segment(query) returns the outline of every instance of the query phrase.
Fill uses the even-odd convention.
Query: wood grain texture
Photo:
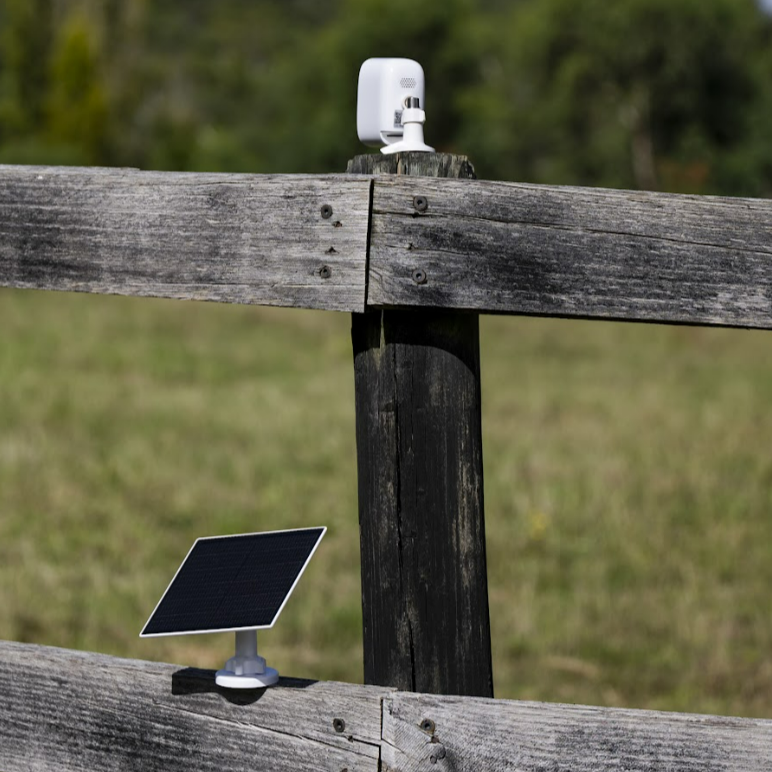
[[[440,180],[393,176],[376,178],[374,188],[368,302],[375,307],[436,307],[502,313],[619,319],[772,328],[772,201],[472,181]],[[426,283],[417,284],[412,275],[417,269],[426,272]],[[426,211],[416,211],[415,196],[426,197]]]
[[[370,179],[347,176],[273,176],[139,172],[135,170],[0,166],[0,285],[358,311],[365,310],[365,284],[369,308],[427,307],[501,313],[567,316],[772,328],[772,201],[487,182],[430,179],[434,176],[469,177],[472,167],[464,156],[413,154],[359,156],[351,162],[349,171],[378,176],[373,193],[369,276],[367,266]],[[425,212],[415,209],[416,195],[428,199]],[[333,208],[331,218],[320,217],[325,203]],[[416,283],[416,270],[425,271],[426,282]]]
[[[467,156],[455,154],[415,152],[405,152],[393,154],[371,153],[356,156],[349,161],[346,170],[348,174],[420,176],[434,178],[475,179],[476,175],[472,164]]]
[[[282,679],[279,686],[242,695],[216,688],[213,672],[34,645],[0,642],[0,768],[5,772],[40,770],[75,772],[99,770],[163,770],[193,772],[201,770],[344,771],[414,772],[418,770],[550,772],[766,772],[772,769],[772,721],[405,693],[369,686]],[[345,730],[338,733],[332,724],[335,717],[344,720]]]
[[[371,182],[346,176],[274,176],[140,172],[135,170],[0,166],[0,286],[66,290],[354,311],[364,309],[367,238]],[[323,205],[332,207],[331,217],[322,217]]]
[[[768,772],[772,767],[772,721],[562,705],[395,693],[384,698],[382,772],[401,772],[405,770],[433,770],[437,772],[505,772],[699,772]]]
[[[393,311],[353,315],[352,336],[354,349],[365,682],[413,691],[488,696],[493,694],[484,521],[478,316],[433,310],[423,312]],[[465,157],[412,153],[393,156],[364,156],[353,160],[348,169],[362,172],[397,171],[413,174],[473,174]]]
[[[4,772],[72,770],[162,770],[172,772],[243,770],[298,771],[315,770],[376,772],[378,768],[382,688],[282,679],[279,686],[238,695],[215,687],[213,672],[38,646],[0,642],[0,768]],[[332,723],[336,717],[345,721],[345,732],[337,732]]]

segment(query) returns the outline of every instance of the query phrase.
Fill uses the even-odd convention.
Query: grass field
[[[232,641],[225,635],[139,640],[139,630],[195,536],[322,524],[330,530],[276,628],[261,637],[261,649],[281,671],[295,676],[356,681],[362,678],[352,366],[348,315],[0,290],[0,637],[213,667],[230,657]],[[772,717],[772,333],[487,317],[482,322],[485,486],[496,696]]]

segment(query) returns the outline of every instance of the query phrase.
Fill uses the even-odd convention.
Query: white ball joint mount
[[[359,139],[366,145],[380,147],[382,153],[389,154],[411,151],[416,152],[435,152],[433,148],[424,143],[424,124],[427,116],[422,108],[425,103],[425,81],[423,69],[419,63],[410,59],[394,58],[372,58],[365,61],[361,67],[358,82],[357,127]]]

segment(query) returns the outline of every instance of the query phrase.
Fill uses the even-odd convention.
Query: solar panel
[[[196,540],[140,634],[145,637],[271,628],[274,624],[327,529],[319,527],[228,536],[206,537]]]

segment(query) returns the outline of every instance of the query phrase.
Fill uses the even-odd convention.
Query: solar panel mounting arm
[[[275,684],[279,681],[279,674],[275,669],[267,667],[265,659],[257,654],[257,633],[256,629],[235,630],[235,655],[226,662],[225,667],[216,673],[216,681],[217,685],[225,688],[250,689],[264,688]]]

